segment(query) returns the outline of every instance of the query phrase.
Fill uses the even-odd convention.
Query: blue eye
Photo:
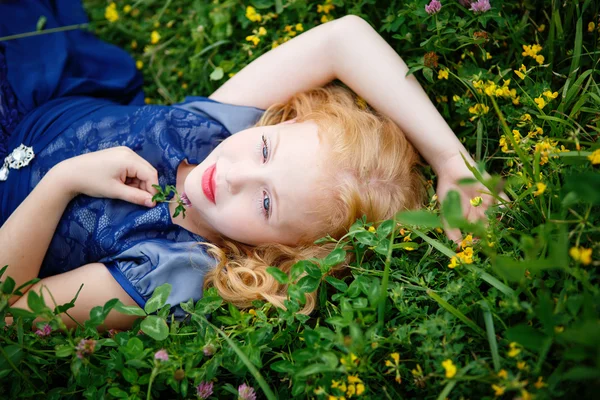
[[[266,193],[266,191],[263,198],[263,208],[267,217],[268,218],[270,214],[270,199]]]

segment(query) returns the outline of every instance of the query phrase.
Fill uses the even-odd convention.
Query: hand
[[[438,175],[437,195],[441,203],[450,190],[454,190],[459,193],[464,217],[471,222],[486,218],[485,211],[492,205],[496,203],[496,199],[491,195],[489,189],[479,182],[471,184],[458,185],[457,182],[462,179],[467,178],[475,179],[474,175],[467,167],[460,154],[447,160],[439,170]],[[446,226],[444,230],[449,239],[457,243],[461,243],[462,237],[459,228],[451,229]],[[479,196],[482,200],[480,205],[476,207],[471,205],[470,200]],[[499,196],[505,200],[510,201],[505,192],[500,192]],[[482,174],[487,178],[489,174]]]
[[[156,169],[147,161],[128,148],[122,146],[85,154],[65,160],[54,167],[53,174],[58,177],[73,197],[79,194],[83,194],[93,197],[119,199],[132,203],[151,207],[156,204],[150,200],[157,190],[151,186],[154,184],[158,185],[158,177]]]

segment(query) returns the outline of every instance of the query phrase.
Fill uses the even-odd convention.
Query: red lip
[[[215,197],[216,191],[216,187],[214,179],[214,174],[216,170],[216,164],[214,164],[207,168],[203,174],[202,179],[202,189],[204,193],[208,200],[216,204]]]

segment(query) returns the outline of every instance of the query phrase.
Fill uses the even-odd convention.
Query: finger
[[[158,185],[158,175],[157,171],[154,167],[150,166],[137,164],[133,166],[131,170],[128,169],[128,176],[133,178],[137,178],[140,182],[139,186],[141,190],[144,190],[152,196],[158,192],[152,185]]]
[[[156,204],[151,200],[152,196],[146,191],[140,189],[125,185],[120,185],[117,193],[115,197],[122,200],[135,204],[150,207],[154,206]]]

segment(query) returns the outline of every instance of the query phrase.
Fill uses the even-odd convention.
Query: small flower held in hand
[[[488,0],[478,0],[475,2],[471,3],[471,8],[469,9],[475,13],[483,13],[491,9],[490,1]]]
[[[425,11],[430,15],[436,14],[436,13],[440,11],[442,6],[440,1],[436,0],[431,0],[431,2],[427,5],[425,7]]]
[[[238,387],[238,400],[256,400],[256,395],[254,390],[255,389],[250,386],[249,386],[244,383]]]
[[[201,382],[196,388],[197,392],[197,396],[201,399],[208,399],[213,393],[213,383],[211,382]]]
[[[164,361],[168,361],[169,359],[169,357],[167,352],[165,349],[161,349],[155,353],[154,358],[157,360]]]
[[[164,190],[160,185],[151,185],[157,190],[157,194],[152,197],[152,201],[161,202],[165,202],[169,203],[173,202],[177,202],[178,204],[172,217],[177,217],[181,213],[185,220],[185,215],[186,207],[191,207],[191,203],[188,197],[183,192],[180,196],[178,193],[175,186],[171,185],[167,185]],[[177,200],[172,200],[169,196],[173,193]]]

